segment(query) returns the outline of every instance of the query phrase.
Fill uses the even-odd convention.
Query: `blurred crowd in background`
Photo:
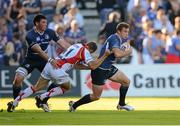
[[[133,48],[133,52],[131,56],[118,60],[117,63],[142,64],[167,63],[180,63],[180,0],[90,0],[95,2],[98,14],[98,18],[101,23],[101,28],[96,30],[97,32],[97,38],[92,38],[92,40],[88,40],[86,35],[87,31],[85,31],[84,26],[85,22],[80,10],[86,9],[86,0],[0,0],[0,66],[18,66],[23,60],[25,56],[27,47],[25,38],[27,31],[33,28],[33,17],[39,13],[43,14],[47,17],[48,25],[47,27],[54,30],[69,43],[73,44],[78,42],[83,43],[96,39],[99,46],[100,47],[110,35],[116,32],[116,27],[119,22],[124,21],[129,23],[131,27],[129,36],[129,40]],[[48,52],[48,56],[55,57],[61,52],[62,48],[51,41]]]

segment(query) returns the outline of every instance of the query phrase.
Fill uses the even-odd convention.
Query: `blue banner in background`
[[[0,97],[12,97],[12,84],[17,67],[0,67]],[[73,70],[69,72],[71,78],[71,82],[72,86],[71,91],[68,92],[63,95],[64,96],[80,96],[80,84],[79,71]],[[40,72],[36,70],[35,69],[32,73],[27,76],[23,83],[23,88],[21,89],[24,89],[31,85],[34,85],[37,81],[40,76]],[[43,92],[47,89],[45,89],[39,92],[39,93]]]

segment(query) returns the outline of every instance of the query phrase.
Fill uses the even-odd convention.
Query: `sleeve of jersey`
[[[109,40],[109,44],[110,50],[113,48],[120,48],[119,41],[115,38],[113,38]]]
[[[34,45],[38,43],[34,41],[33,40],[30,36],[27,35],[26,38],[26,40],[28,44],[29,48],[30,48]]]
[[[92,62],[93,58],[90,53],[87,49],[85,49],[83,55],[84,55],[83,58],[85,63],[88,64],[91,60]]]
[[[54,31],[52,31],[52,39],[56,42],[61,39],[63,39]]]

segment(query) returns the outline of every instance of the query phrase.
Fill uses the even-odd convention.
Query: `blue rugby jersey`
[[[112,34],[112,35],[108,37],[108,38],[105,42],[101,49],[99,57],[100,57],[104,54],[106,49],[109,49],[110,51],[114,48],[120,48],[123,43],[127,41],[128,40],[124,40],[120,38],[117,34]],[[108,56],[100,66],[100,68],[105,69],[110,69],[111,65],[115,62],[115,57],[113,52],[112,54]]]
[[[43,34],[38,33],[33,27],[32,31],[31,29],[26,36],[26,40],[28,44],[28,48],[27,52],[26,57],[32,60],[37,60],[42,59],[38,54],[34,52],[31,48],[34,44],[39,44],[39,46],[40,46],[42,50],[46,52],[50,41],[54,41],[56,42],[60,39],[58,35],[55,33],[56,32],[50,29],[46,29]]]

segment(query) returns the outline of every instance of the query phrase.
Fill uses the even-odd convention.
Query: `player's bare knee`
[[[91,98],[91,100],[94,101],[96,101],[100,99],[100,96],[94,95],[92,93]]]
[[[13,85],[17,86],[21,86],[24,78],[20,76],[16,76],[13,82]]]
[[[60,86],[60,87],[67,91],[71,89],[71,84],[70,83],[66,83],[61,85]]]
[[[125,84],[125,86],[129,86],[130,84],[130,79],[126,79]]]
[[[35,85],[33,86],[32,87],[32,88],[34,92],[34,93],[42,89],[38,88],[38,87],[39,86]]]

